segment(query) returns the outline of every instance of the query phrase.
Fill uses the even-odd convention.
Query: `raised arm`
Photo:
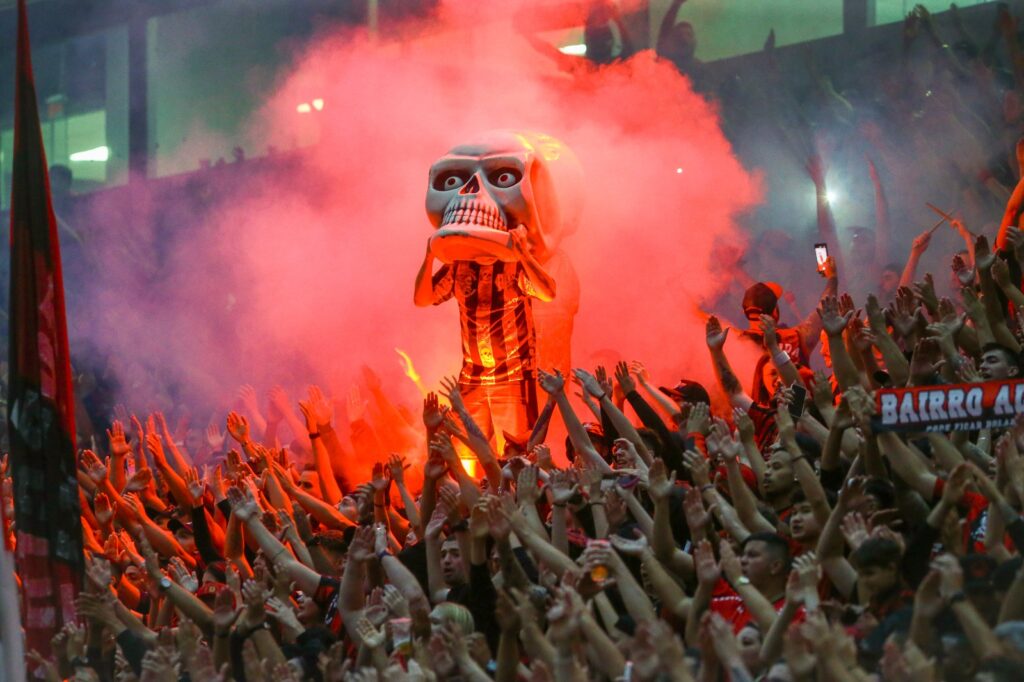
[[[733,406],[747,410],[753,403],[751,397],[745,393],[739,380],[736,376],[727,357],[724,352],[724,347],[728,334],[729,329],[723,329],[720,322],[716,316],[711,315],[706,322],[706,341],[713,362],[715,374],[721,388],[725,392]]]
[[[602,412],[609,418],[619,435],[629,441],[633,445],[645,466],[649,466],[653,459],[639,433],[630,421],[614,402],[608,392],[604,390],[595,377],[585,370],[577,368],[573,370],[574,375],[579,379],[585,391],[598,400]],[[628,369],[624,363],[620,363],[616,371],[622,370],[628,378]]]
[[[493,490],[498,490],[502,482],[502,473],[495,454],[488,440],[472,417],[462,398],[456,377],[442,378],[442,393],[449,401],[453,410],[457,413],[465,428],[468,439],[467,443],[479,461]]]
[[[545,302],[554,300],[556,292],[556,282],[545,270],[533,254],[529,244],[526,228],[521,225],[509,231],[512,242],[511,246],[522,268],[528,283],[527,289],[529,294]]]
[[[248,533],[272,563],[280,563],[283,568],[292,578],[300,589],[309,594],[315,594],[321,582],[321,575],[299,562],[262,522],[260,508],[250,494],[244,494],[236,488],[232,488],[227,491],[232,508],[232,513],[245,527]]]
[[[578,455],[584,458],[592,465],[603,473],[612,473],[612,468],[602,458],[593,446],[587,433],[572,407],[564,391],[565,379],[557,369],[553,375],[540,370],[538,374],[541,388],[554,397],[561,413],[572,444]]]
[[[313,385],[308,387],[308,401],[299,401],[300,410],[304,417],[308,436],[311,442],[314,462],[324,500],[330,505],[335,506],[342,500],[343,495],[335,476],[329,452],[323,438],[321,424],[331,430],[332,412],[330,404],[324,397],[319,387]]]

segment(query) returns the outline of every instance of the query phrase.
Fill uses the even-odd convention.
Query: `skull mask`
[[[508,231],[522,225],[526,229],[531,250],[540,263],[546,261],[564,236],[574,231],[579,207],[580,187],[579,167],[572,152],[558,140],[542,134],[495,131],[455,147],[431,167],[425,208],[436,231],[430,242],[431,251],[442,261],[469,260],[485,263],[501,260],[516,261]]]

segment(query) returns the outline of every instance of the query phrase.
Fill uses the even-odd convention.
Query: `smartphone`
[[[793,394],[793,398],[789,405],[789,410],[790,414],[794,420],[798,420],[802,414],[807,392],[805,387],[795,383],[791,388]]]
[[[829,256],[827,245],[826,243],[817,243],[814,245],[815,253],[815,257],[817,265],[817,271],[823,276],[825,276],[825,264]]]

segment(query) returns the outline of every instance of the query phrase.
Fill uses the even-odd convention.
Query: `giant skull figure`
[[[575,273],[559,243],[576,229],[581,195],[580,170],[573,153],[558,140],[542,134],[498,130],[457,146],[432,165],[425,206],[436,232],[429,238],[425,259],[416,280],[414,300],[418,306],[437,305],[455,296],[460,309],[463,355],[459,386],[471,415],[489,439],[502,432],[525,434],[537,419],[536,372],[538,366],[568,371],[571,333],[579,296]],[[443,266],[433,273],[433,260],[442,260]]]

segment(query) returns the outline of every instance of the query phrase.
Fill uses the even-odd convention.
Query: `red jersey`
[[[744,627],[752,621],[753,616],[747,609],[742,599],[724,579],[720,580],[714,591],[710,605],[711,612],[719,615],[732,626],[734,633],[738,634]],[[776,612],[780,612],[786,603],[784,594],[772,603]],[[793,621],[798,623],[803,621],[805,615],[803,607],[799,607]]]
[[[465,385],[485,385],[533,379],[536,371],[536,338],[530,297],[536,294],[521,264],[498,261],[487,266],[470,261],[457,261],[450,266],[443,266],[433,277],[435,306],[455,296],[459,306],[463,349],[463,365],[458,382]]]

